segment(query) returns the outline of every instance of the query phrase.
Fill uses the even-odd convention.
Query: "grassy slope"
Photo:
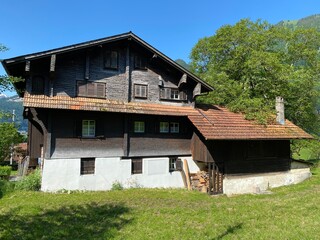
[[[141,239],[319,239],[320,209],[320,169],[316,168],[312,179],[298,185],[276,189],[272,195],[249,195],[237,196],[228,198],[224,196],[212,197],[196,192],[188,192],[184,190],[168,190],[132,189],[120,191],[53,194],[37,192],[15,192],[0,199],[0,239]]]

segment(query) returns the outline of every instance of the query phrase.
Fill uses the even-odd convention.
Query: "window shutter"
[[[142,97],[146,97],[146,86],[140,86],[140,96]]]
[[[165,97],[165,92],[164,88],[160,88],[160,99],[164,99]]]
[[[77,85],[78,89],[77,92],[78,90],[78,96],[85,96],[86,94],[86,82],[84,81],[77,81]]]
[[[105,84],[103,83],[97,83],[96,86],[96,93],[97,97],[101,97],[101,98],[105,97]]]
[[[96,137],[101,138],[103,138],[105,135],[104,123],[103,119],[97,119],[96,122]]]
[[[141,93],[140,90],[140,86],[139,85],[135,85],[135,91],[134,95],[135,97],[139,97]]]
[[[111,59],[110,64],[110,68],[118,69],[116,68],[118,68],[118,52],[116,51],[111,51],[111,55],[110,57]]]
[[[165,88],[165,99],[171,99],[171,89],[169,88]]]
[[[182,161],[179,157],[176,161],[176,170],[178,171],[182,171],[183,169]]]
[[[180,94],[180,100],[187,100],[187,96],[185,92],[183,91],[181,91]]]
[[[137,159],[132,159],[132,174],[137,174],[142,173],[142,158],[135,158]]]
[[[90,96],[95,96],[95,84],[93,83],[87,83],[87,95]]]
[[[74,135],[77,137],[82,137],[82,120],[76,120],[74,124]]]

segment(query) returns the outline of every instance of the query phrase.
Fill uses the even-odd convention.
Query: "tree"
[[[207,96],[201,98],[199,101],[227,106],[230,110],[244,113],[248,119],[255,119],[265,124],[274,119],[274,104],[276,96],[285,97],[286,117],[309,132],[316,133],[319,129],[319,116],[316,112],[316,106],[319,96],[319,86],[320,72],[319,63],[320,35],[315,29],[302,29],[292,30],[279,26],[273,26],[266,22],[259,21],[253,22],[244,18],[233,26],[227,25],[219,29],[213,36],[200,39],[191,52],[191,66],[193,71],[213,86],[215,90]]]
[[[15,144],[22,142],[24,141],[23,137],[17,130],[13,123],[1,123],[0,126],[0,162],[5,160],[9,158],[11,150],[11,147]]]

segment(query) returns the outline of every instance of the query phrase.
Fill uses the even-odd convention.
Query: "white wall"
[[[64,189],[69,190],[107,190],[111,189],[112,185],[115,181],[119,181],[126,188],[132,187],[165,188],[169,187],[178,188],[184,187],[184,186],[180,171],[169,172],[169,158],[143,158],[143,173],[131,175],[131,159],[122,159],[114,157],[116,158],[96,158],[95,163],[95,174],[80,175],[80,159],[45,159],[42,176],[42,191],[55,191]],[[189,167],[191,173],[199,171],[198,167],[191,157],[181,157],[181,159],[187,159]]]
[[[293,169],[289,171],[285,172],[269,173],[259,174],[237,175],[225,175],[223,182],[223,192],[228,195],[250,193],[260,193],[269,189],[270,188],[278,187],[287,185],[296,184],[301,182],[311,177],[311,173],[309,168],[305,168],[301,169]]]

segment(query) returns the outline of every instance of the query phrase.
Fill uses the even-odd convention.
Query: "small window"
[[[168,133],[169,131],[169,122],[160,122],[160,133]]]
[[[181,159],[180,159],[176,157],[170,157],[169,160],[169,170],[170,172],[175,171],[181,171],[182,169],[182,163]]]
[[[104,68],[109,69],[118,69],[118,52],[116,51],[107,50],[105,53],[104,60]]]
[[[142,158],[134,158],[133,160],[132,158],[131,167],[131,173],[134,174],[141,174],[142,172]]]
[[[44,90],[45,82],[43,77],[41,76],[35,76],[33,77],[32,78],[32,93],[35,94],[44,94]]]
[[[82,123],[82,137],[95,137],[95,127],[96,123],[95,120],[83,120]]]
[[[95,172],[95,158],[81,158],[81,168],[80,166],[81,171],[80,174],[83,175],[90,174],[94,174]]]
[[[142,121],[135,121],[134,124],[134,132],[137,133],[144,133],[145,131],[145,123]]]
[[[177,100],[181,99],[180,98],[179,90],[175,89],[171,89],[171,99]]]
[[[175,122],[171,122],[170,125],[170,132],[173,133],[179,133],[179,123]]]
[[[147,98],[147,85],[135,84],[134,85],[134,97],[137,98]]]
[[[134,68],[136,69],[140,69],[145,70],[148,68],[146,67],[147,63],[146,58],[143,57],[139,55],[135,55],[134,62]]]

